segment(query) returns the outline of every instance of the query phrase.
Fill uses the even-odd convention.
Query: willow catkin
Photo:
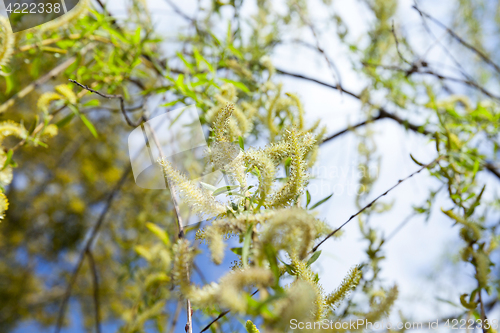
[[[188,179],[178,171],[174,169],[170,162],[165,159],[159,161],[160,166],[163,168],[164,175],[170,184],[171,183],[178,188],[183,199],[193,211],[195,213],[203,217],[205,216],[210,217],[226,213],[226,207],[217,201],[213,195],[206,190],[197,186],[194,182]]]
[[[78,4],[67,13],[53,20],[39,26],[37,29],[42,32],[46,31],[50,31],[56,29],[65,27],[72,22],[77,20],[87,14],[89,7],[90,0],[80,0]]]
[[[1,67],[7,65],[13,53],[14,39],[14,35],[12,32],[10,24],[7,18],[0,17],[0,70],[1,72]]]
[[[361,271],[357,266],[351,269],[343,280],[340,286],[333,292],[328,295],[325,300],[326,304],[334,308],[338,307],[341,301],[343,301],[356,287],[359,283],[361,279]]]

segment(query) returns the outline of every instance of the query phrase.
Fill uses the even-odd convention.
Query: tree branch
[[[371,202],[349,218],[349,219],[336,229],[329,234],[312,249],[312,252],[314,252],[328,239],[334,235],[339,231],[352,220],[364,211],[372,206],[374,203],[397,187],[402,183],[425,169],[430,167],[439,161],[444,156],[440,156],[428,164],[424,165],[419,169],[408,176],[404,178],[399,180],[396,184],[380,195],[373,200]]]
[[[232,310],[227,310],[222,312],[206,326],[199,332],[202,333],[206,331],[216,322],[222,318]],[[257,289],[250,295],[253,296],[260,290]]]
[[[459,36],[452,30],[442,23],[430,15],[425,12],[421,10],[415,5],[411,7],[418,11],[421,16],[429,19],[445,30],[456,40],[464,46],[475,53],[485,62],[490,65],[500,74],[500,67],[496,64],[486,55],[475,47],[464,40]]]
[[[90,234],[80,254],[76,265],[64,294],[59,310],[55,333],[59,333],[61,329],[67,304],[71,295],[72,288],[75,283],[86,253],[90,250],[93,243],[102,225],[114,199],[126,180],[131,170],[130,164],[125,170],[106,200],[105,206],[97,221],[90,232]]]
[[[127,111],[124,105],[124,99],[123,95],[119,94],[115,94],[113,95],[109,94],[105,94],[95,90],[86,85],[84,85],[74,80],[70,79],[68,80],[84,89],[96,94],[102,97],[109,99],[119,99],[120,103],[120,109],[128,125],[132,127],[136,127],[140,125],[144,120],[144,117],[142,116],[138,119],[137,123],[132,122],[132,121],[128,116]]]
[[[89,264],[91,269],[93,282],[93,295],[95,314],[95,321],[96,333],[101,333],[100,312],[99,295],[99,291],[98,278],[96,266],[92,253],[90,249],[87,249],[86,253],[89,260]]]
[[[333,134],[323,140],[322,144],[332,140],[348,132],[352,129],[358,128],[366,125],[374,121],[385,119],[391,119],[408,129],[412,130],[414,132],[426,135],[432,135],[434,132],[428,130],[422,125],[417,125],[412,123],[407,120],[403,119],[396,115],[387,111],[384,107],[379,107],[379,115],[371,118]],[[332,89],[338,90],[337,87],[328,83],[299,74],[288,72],[280,69],[276,69],[279,74],[302,79],[322,85]],[[500,180],[500,172],[498,167],[488,161],[483,166]],[[356,99],[361,100],[361,96],[357,95],[357,94],[342,88],[342,91],[348,95]],[[373,104],[367,103],[371,105],[375,107]]]

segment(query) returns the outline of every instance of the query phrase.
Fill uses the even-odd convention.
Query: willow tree
[[[459,304],[458,319],[476,319],[484,324],[497,304],[499,284],[498,269],[493,260],[498,238],[498,201],[499,97],[495,93],[500,71],[483,29],[497,25],[496,17],[479,18],[490,4],[462,0],[453,11],[456,21],[445,25],[419,7],[414,7],[430,37],[436,39],[429,51],[420,49],[401,33],[396,1],[366,0],[359,5],[369,14],[368,30],[361,40],[352,37],[334,2],[315,3],[328,17],[322,26],[306,1],[289,1],[279,5],[271,1],[199,1],[195,15],[181,10],[172,0],[165,3],[185,24],[172,41],[155,30],[146,1],[127,2],[126,20],[117,17],[102,4],[82,1],[78,7],[53,22],[13,35],[6,20],[0,21],[0,113],[1,212],[0,237],[0,322],[5,332],[28,322],[58,330],[71,323],[68,307],[81,314],[88,329],[130,332],[155,331],[257,331],[283,332],[293,330],[292,321],[312,324],[331,320],[339,326],[314,326],[318,330],[354,330],[341,324],[360,319],[374,323],[390,313],[398,294],[397,287],[379,278],[386,238],[380,230],[366,223],[368,218],[388,208],[379,199],[410,177],[433,177],[440,183],[413,213],[430,215],[437,197],[448,200],[442,212],[459,226],[449,229],[462,237],[461,260],[474,267],[476,287],[450,301]],[[169,191],[140,189],[134,184],[124,141],[130,130],[150,119],[150,101],[160,98],[169,110],[194,103],[201,113],[212,157],[235,183],[226,202],[218,199],[219,189],[198,187],[166,159],[158,161],[168,182],[200,216],[216,216],[192,227],[180,223]],[[381,121],[391,121],[435,143],[434,160],[420,161],[414,156],[415,172],[389,186],[386,193],[371,193],[378,175],[368,173],[358,180],[364,189],[356,199],[357,210],[346,223],[318,219],[315,210],[327,198],[312,198],[306,189],[321,146],[355,130],[359,141],[359,162],[365,166],[378,160],[371,128]],[[295,91],[285,91],[280,81],[285,76],[311,81],[358,100],[365,120],[336,133],[327,133],[321,120],[308,125],[307,110]],[[346,272],[344,281],[334,290],[324,290],[321,277],[312,267],[325,243],[334,241],[345,224],[357,218],[366,243],[366,261]],[[292,73],[275,67],[271,59],[280,44],[291,42],[317,52],[332,76],[332,84],[315,79],[314,74]],[[327,35],[347,47],[352,66],[368,84],[351,90],[343,84],[335,62],[322,47],[323,28],[335,29],[336,35]],[[450,54],[456,65],[452,76],[426,58],[432,48],[440,47]],[[238,156],[227,162],[224,144],[238,145]],[[215,266],[222,273],[214,282],[205,281],[204,274]],[[307,39],[289,39],[291,31],[306,32]],[[445,42],[434,36],[436,28],[451,38]],[[401,309],[402,322],[413,309]],[[483,331],[494,332],[493,325],[482,325]],[[208,252],[212,263],[198,259]]]

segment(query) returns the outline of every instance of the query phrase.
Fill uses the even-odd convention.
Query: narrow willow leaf
[[[308,260],[306,265],[309,267],[311,265],[316,261],[317,261],[317,260],[321,254],[321,250],[319,251],[314,252],[314,253],[309,260]]]
[[[90,100],[83,104],[82,106],[87,107],[95,107],[100,105],[100,101],[96,99],[91,99],[93,100]]]
[[[57,122],[56,125],[58,128],[62,128],[63,127],[69,123],[70,123],[73,118],[74,118],[75,114],[73,112]]]
[[[242,83],[241,82],[228,79],[224,78],[221,78],[219,79],[225,82],[233,84],[235,87],[239,89],[248,94],[250,91],[247,86]]]
[[[81,114],[79,115],[81,119],[85,125],[96,139],[98,136],[97,132],[94,126],[88,119],[84,114]]]
[[[279,271],[278,263],[276,257],[277,256],[276,251],[272,245],[270,244],[264,244],[264,250],[272,272],[274,272],[273,273],[278,286],[279,285],[280,269]]]
[[[240,187],[237,185],[233,185],[231,186],[224,186],[217,189],[212,193],[214,197],[215,196],[228,192],[229,192],[238,188]]]
[[[410,155],[411,159],[418,165],[421,166],[425,165],[424,164],[416,160],[412,155],[411,153]]]
[[[242,255],[242,247],[237,247],[229,249],[234,253],[240,256]]]
[[[7,157],[3,166],[1,170],[3,171],[3,170],[11,164],[13,154],[13,150],[11,149],[9,149],[7,153]]]
[[[244,140],[240,135],[238,139],[238,140],[240,148],[242,149],[240,150],[244,150]]]
[[[311,210],[317,207],[325,202],[330,199],[333,195],[333,193],[323,199],[319,201],[311,207],[309,209]]]
[[[170,246],[170,238],[169,240],[168,234],[166,230],[164,230],[155,224],[148,222],[147,224],[146,222],[146,227],[158,237],[165,245]]]

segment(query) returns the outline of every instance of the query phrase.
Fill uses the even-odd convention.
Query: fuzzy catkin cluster
[[[193,211],[193,212],[202,216],[213,216],[222,214],[226,212],[225,206],[220,203],[206,190],[198,186],[192,181],[188,179],[178,171],[174,169],[170,162],[163,158],[159,163],[163,170],[165,178],[174,186],[178,188],[183,199],[190,207]]]
[[[44,24],[37,28],[41,31],[51,31],[60,28],[65,27],[72,22],[73,22],[84,16],[88,12],[90,0],[80,0],[76,6],[67,13],[55,19]]]
[[[307,185],[307,169],[314,163],[318,145],[324,134],[324,128],[318,131],[319,123],[315,123],[311,128],[305,130],[304,111],[298,97],[292,93],[281,97],[281,87],[268,82],[269,98],[263,109],[266,113],[260,116],[268,126],[271,142],[262,148],[241,149],[237,154],[233,150],[237,141],[250,127],[248,113],[240,112],[242,103],[238,103],[236,89],[230,84],[224,85],[216,97],[217,103],[206,115],[211,128],[211,139],[209,149],[211,163],[225,172],[240,185],[236,195],[232,195],[230,204],[225,206],[218,202],[210,191],[198,187],[173,168],[167,160],[160,161],[166,178],[179,189],[184,199],[196,213],[217,216],[209,226],[197,232],[196,239],[206,242],[214,263],[222,264],[227,250],[226,239],[232,236],[239,236],[242,247],[234,250],[240,257],[233,270],[221,278],[218,283],[211,283],[201,287],[190,285],[187,280],[190,258],[186,259],[174,259],[174,281],[179,282],[182,295],[191,301],[195,308],[211,308],[215,305],[244,315],[252,311],[256,301],[249,294],[258,288],[260,300],[264,300],[272,294],[271,290],[277,286],[276,279],[288,273],[294,281],[275,294],[280,296],[268,303],[275,316],[263,316],[265,327],[280,331],[288,331],[290,319],[319,321],[333,314],[333,310],[356,288],[361,278],[361,271],[356,267],[350,270],[340,286],[334,292],[326,293],[311,267],[312,249],[320,237],[331,232],[330,228],[307,210],[301,207],[299,199]],[[391,292],[376,310],[380,314],[387,312],[395,295]],[[188,242],[175,244],[175,257],[188,253]],[[287,174],[282,183],[276,179],[277,171],[284,166]],[[250,320],[246,326],[248,332],[258,332],[258,328]],[[284,254],[290,263],[278,264],[279,254]],[[250,183],[246,178],[251,174],[257,178],[257,184]],[[287,123],[279,121],[284,112],[287,116]],[[243,109],[250,110],[249,104]]]
[[[7,65],[11,57],[13,52],[14,40],[14,34],[12,33],[10,25],[8,19],[0,16],[0,73],[2,70],[2,66]]]
[[[245,295],[250,293],[244,292],[244,288],[250,286],[257,288],[261,287],[263,288],[271,286],[274,282],[274,278],[270,270],[264,268],[254,267],[232,271],[220,279],[219,284],[212,283],[200,288],[192,286],[186,295],[195,307],[209,307],[214,304],[218,304],[222,306],[230,309],[236,312],[243,313],[246,311],[248,305],[246,301]]]
[[[353,267],[348,273],[344,279],[339,287],[333,292],[328,295],[325,300],[325,303],[333,308],[337,308],[340,303],[343,300],[348,296],[350,292],[352,292],[359,283],[361,279],[361,270],[357,267]]]

